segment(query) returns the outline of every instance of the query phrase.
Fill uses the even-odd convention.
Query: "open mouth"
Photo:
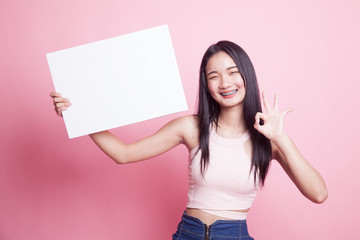
[[[239,90],[237,89],[234,90],[229,92],[223,93],[219,93],[223,96],[228,96],[232,94],[234,94]]]

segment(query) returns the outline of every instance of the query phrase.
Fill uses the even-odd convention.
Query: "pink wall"
[[[355,0],[336,1],[332,0],[298,1],[275,0],[271,1],[184,1],[64,0],[52,1],[0,0],[0,94],[1,98],[0,179],[0,240],[45,239],[60,240],[137,239],[170,239],[185,207],[187,187],[187,150],[182,146],[151,160],[129,165],[116,165],[97,149],[88,136],[68,140],[63,121],[55,115],[48,93],[53,89],[45,53],[164,24],[169,26],[190,111],[113,130],[123,139],[130,142],[151,133],[176,116],[193,113],[196,100],[198,69],[202,54],[209,45],[221,39],[229,39],[243,46],[253,60],[261,87],[271,94],[279,91],[281,107],[295,106],[295,110],[287,117],[286,128],[306,157],[323,174],[329,190],[329,199],[322,205],[313,204],[303,197],[276,163],[272,165],[266,186],[256,200],[249,216],[249,230],[256,240],[307,239],[360,239],[358,228],[360,220],[360,192],[358,175],[360,166],[359,109],[360,3]]]

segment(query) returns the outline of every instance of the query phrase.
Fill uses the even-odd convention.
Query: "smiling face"
[[[219,104],[221,108],[227,108],[237,106],[241,106],[245,95],[245,91],[244,82],[233,59],[226,52],[220,51],[212,56],[208,61],[205,69],[208,87],[210,93],[214,100]]]

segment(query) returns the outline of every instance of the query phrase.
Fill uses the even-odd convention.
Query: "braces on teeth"
[[[221,93],[222,96],[227,96],[236,92],[238,91],[236,90],[226,93]]]

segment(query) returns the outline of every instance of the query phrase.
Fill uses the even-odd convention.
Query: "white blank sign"
[[[183,90],[169,31],[167,25],[163,25],[141,31],[50,53],[46,55],[56,91],[61,93],[65,97],[70,99],[72,106],[67,110],[63,112],[64,119],[69,138],[72,138],[154,118],[178,112],[187,110],[187,105]]]

